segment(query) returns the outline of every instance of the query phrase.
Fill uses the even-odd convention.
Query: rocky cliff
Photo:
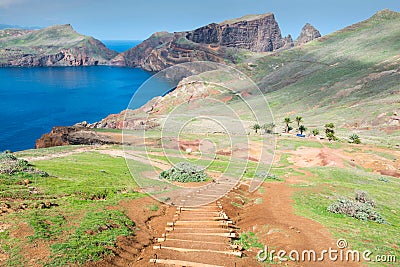
[[[302,29],[300,34],[298,38],[296,39],[295,44],[296,45],[301,45],[309,42],[317,38],[321,37],[321,35],[319,31],[314,27],[311,24],[307,23]]]
[[[53,26],[39,30],[32,30],[12,29],[0,30],[0,66],[6,67],[7,66],[80,66],[101,65],[108,64],[110,59],[114,58],[117,54],[117,52],[109,50],[104,44],[94,38],[82,35],[73,30],[70,24]]]
[[[41,138],[36,140],[35,149],[44,148],[58,146],[83,144],[88,145],[116,144],[120,144],[122,142],[118,136],[117,138],[100,132],[98,133],[88,128],[78,125],[74,126],[60,126],[54,127],[50,133],[43,134]]]
[[[213,23],[199,28],[192,31],[172,33],[163,32],[154,34],[149,38],[139,45],[119,55],[110,62],[114,65],[136,67],[140,67],[146,70],[153,71],[158,71],[170,66],[180,63],[194,61],[210,61],[222,63],[227,61],[235,63],[242,49],[257,52],[266,52],[273,51],[284,48],[289,48],[293,46],[293,41],[290,35],[286,37],[282,37],[280,29],[276,20],[272,13],[247,16],[217,24]]]

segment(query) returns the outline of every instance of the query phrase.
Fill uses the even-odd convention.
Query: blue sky
[[[400,12],[400,0],[394,0],[253,0],[204,0],[200,1],[180,0],[75,0],[0,0],[0,24],[11,24],[29,26],[45,26],[70,23],[79,32],[86,35],[90,35],[102,40],[143,40],[156,31],[177,31],[190,30],[212,22],[220,22],[228,19],[250,14],[257,14],[273,12],[284,35],[290,34],[296,39],[303,25],[308,22],[315,26],[323,35],[368,18],[377,11],[387,8]]]

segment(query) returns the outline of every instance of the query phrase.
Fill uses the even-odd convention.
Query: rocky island
[[[53,66],[81,66],[104,65],[108,64],[110,59],[116,56],[117,52],[108,49],[105,45],[95,38],[79,34],[73,29],[71,25],[67,24],[65,25],[58,25],[38,30],[14,29],[8,29],[0,30],[0,66],[5,67],[17,66],[28,67]]]
[[[109,49],[101,42],[95,38],[77,33],[70,24],[52,26],[39,30],[17,28],[0,30],[0,67],[10,67],[14,66],[27,67],[54,66],[82,66],[107,65],[133,67],[139,67],[148,71],[158,71],[180,63],[195,61],[211,61],[221,63],[237,63],[248,53],[260,53],[292,48],[296,45],[301,45],[321,36],[319,32],[308,23],[295,43],[290,35],[283,37],[279,26],[273,13],[267,13],[258,15],[249,15],[219,23],[211,23],[202,27],[189,31],[171,33],[167,32],[157,32],[137,46],[119,54]]]

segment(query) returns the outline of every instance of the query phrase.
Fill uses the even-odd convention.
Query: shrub
[[[180,162],[171,168],[167,170],[160,173],[160,178],[165,179],[171,181],[175,181],[184,183],[189,182],[197,182],[206,181],[208,177],[207,175],[201,167],[187,162]]]
[[[360,137],[356,134],[352,134],[349,138],[349,142],[352,143],[357,144],[361,144],[361,142]]]
[[[313,129],[312,132],[313,135],[316,136],[320,134],[318,133],[320,133],[318,129]]]
[[[386,177],[380,177],[379,176],[378,181],[385,182],[385,183],[390,182]]]
[[[255,233],[248,231],[250,232],[245,232],[240,234],[239,239],[234,241],[234,244],[237,245],[241,246],[245,249],[247,250],[251,248],[261,248],[265,247],[260,243]]]
[[[266,172],[262,171],[264,172],[260,172],[256,173],[256,177],[264,179],[274,180],[278,181],[282,181],[282,179],[277,176],[277,175]]]
[[[356,190],[355,193],[355,200],[361,203],[365,203],[369,204],[373,207],[377,206],[376,205],[375,201],[369,198],[368,193],[366,191],[360,190]]]
[[[343,214],[355,218],[359,220],[367,221],[368,220],[376,222],[382,224],[387,224],[386,220],[380,215],[380,213],[374,210],[375,205],[375,201],[369,198],[367,192],[363,191],[356,191],[355,200],[344,198],[339,198],[336,203],[331,204],[327,209],[327,211],[339,214]]]
[[[274,128],[276,127],[274,123],[272,122],[270,123],[266,123],[261,127],[264,129],[265,133],[269,134],[273,134],[274,132]]]
[[[4,151],[6,152],[1,153],[0,156],[0,173],[3,174],[7,174],[11,175],[15,173],[23,172],[33,174],[38,174],[43,177],[47,177],[49,175],[45,172],[37,170],[30,165],[29,162],[23,159],[19,159],[16,157],[10,152]]]

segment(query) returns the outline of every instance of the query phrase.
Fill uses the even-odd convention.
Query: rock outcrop
[[[273,51],[289,45],[290,46],[292,42],[291,38],[286,39],[282,37],[280,29],[273,13],[263,14],[264,15],[248,16],[230,21],[226,21],[218,24],[214,23],[202,27],[190,32],[186,33],[185,38],[196,43],[213,45],[214,46],[221,46],[245,49],[255,52],[264,52]]]
[[[96,132],[88,128],[80,126],[58,126],[53,128],[50,133],[43,134],[41,138],[36,140],[35,149],[44,148],[57,146],[72,145],[79,145],[77,144],[86,145],[120,144],[122,140],[115,139],[108,135]]]
[[[0,31],[0,66],[6,67],[11,66],[80,66],[103,65],[109,64],[109,60],[116,56],[117,52],[110,50],[101,42],[91,37],[81,35],[74,31],[70,24],[53,26],[39,30],[27,30],[9,29]]]
[[[146,70],[153,71],[158,71],[173,65],[186,62],[197,61],[211,61],[220,63],[231,62],[235,63],[238,59],[242,49],[249,50],[255,52],[267,52],[293,47],[293,41],[290,35],[286,37],[282,37],[280,29],[276,20],[272,13],[248,16],[233,20],[223,22],[218,24],[214,23],[199,28],[192,31],[172,33],[163,32],[154,34],[149,38],[139,45],[119,55],[110,62],[114,65],[136,67],[140,67]]]
[[[319,31],[314,27],[311,24],[307,23],[302,29],[300,34],[298,38],[296,39],[295,44],[296,46],[304,44],[309,42],[317,38],[321,37],[321,35]]]

